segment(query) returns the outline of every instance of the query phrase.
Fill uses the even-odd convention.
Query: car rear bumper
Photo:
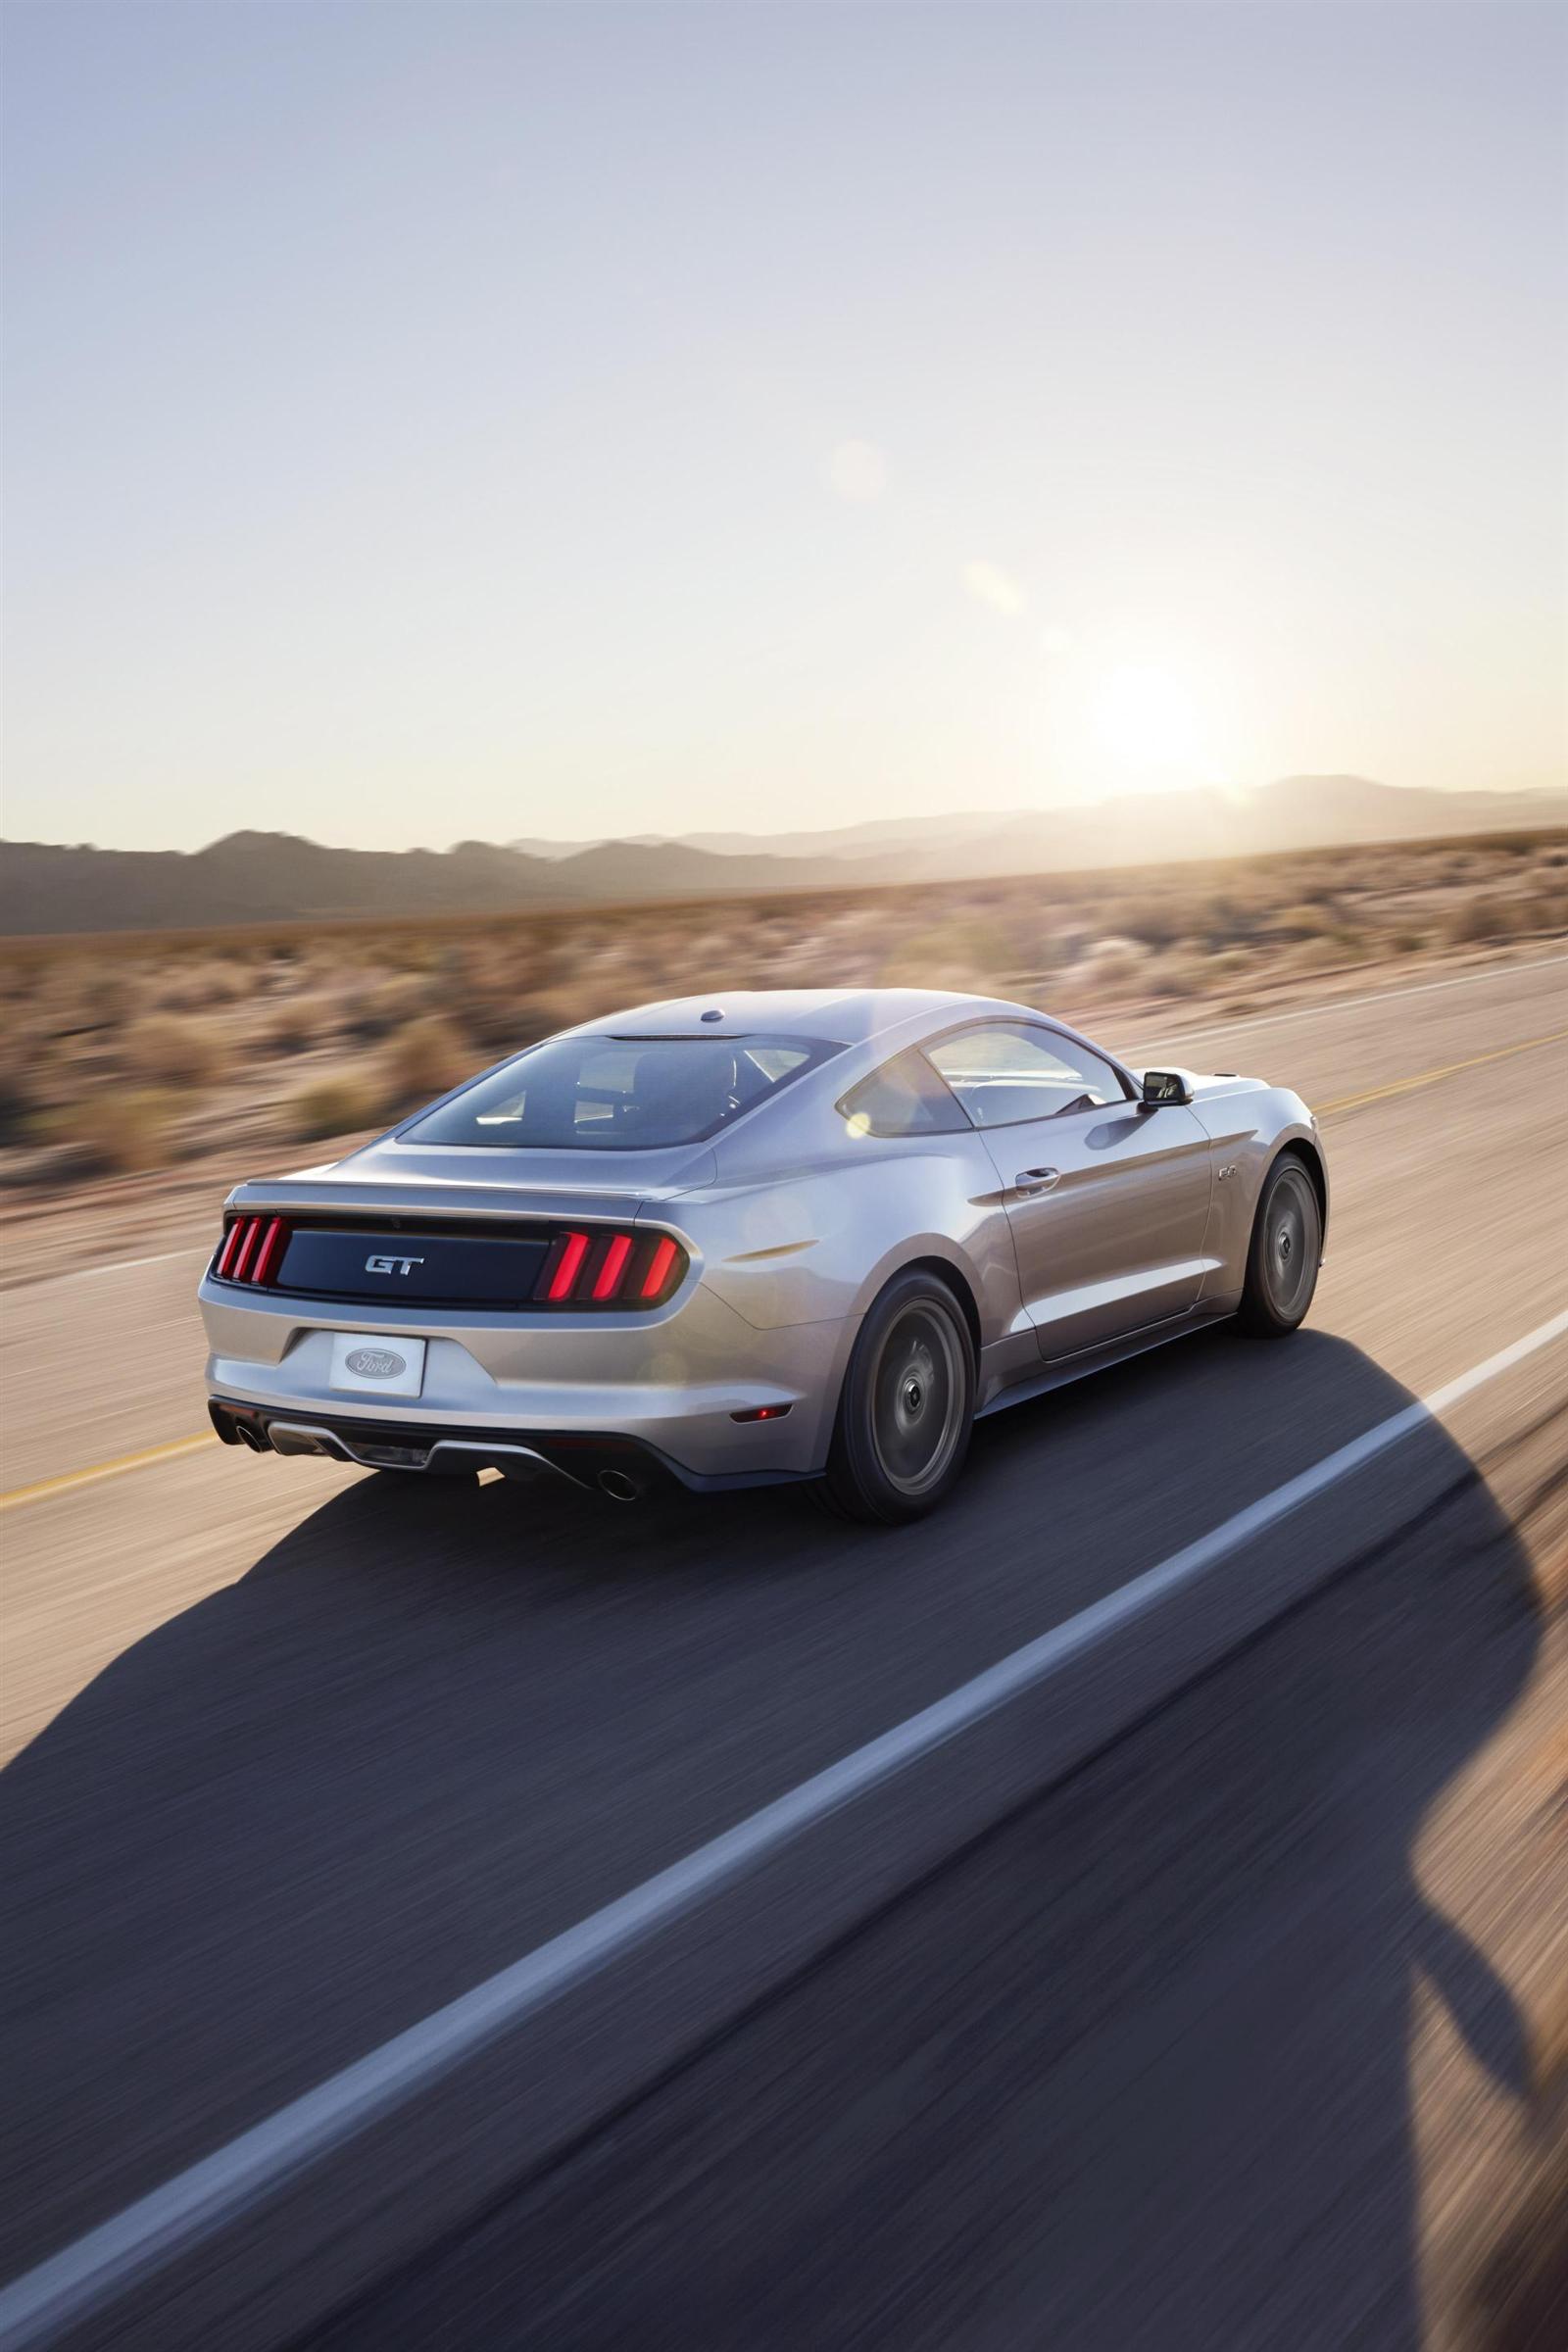
[[[627,1452],[689,1487],[746,1485],[816,1475],[824,1464],[854,1319],[758,1330],[714,1295],[695,1285],[669,1312],[612,1317],[442,1312],[440,1319],[326,1302],[236,1295],[233,1286],[204,1281],[199,1296],[211,1349],[206,1378],[219,1433],[234,1442],[415,1469],[494,1467],[521,1471],[530,1457],[587,1486]],[[333,1389],[332,1338],[344,1332],[379,1340],[423,1340],[423,1379],[417,1398],[373,1397]],[[765,1407],[778,1417],[744,1419]]]
[[[349,1420],[329,1406],[321,1414],[283,1411],[214,1395],[208,1408],[216,1432],[224,1443],[288,1456],[313,1455],[369,1468],[388,1468],[432,1475],[459,1475],[492,1467],[511,1477],[555,1474],[585,1490],[599,1491],[617,1500],[634,1500],[662,1490],[723,1491],[802,1481],[813,1474],[775,1466],[707,1474],[694,1471],[641,1440],[612,1433],[459,1429],[419,1423]]]

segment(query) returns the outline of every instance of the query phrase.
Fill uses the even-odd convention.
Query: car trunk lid
[[[363,1231],[365,1219],[382,1220],[393,1233],[426,1221],[545,1221],[577,1218],[628,1222],[680,1193],[711,1181],[717,1169],[711,1150],[687,1146],[645,1152],[539,1151],[404,1145],[390,1142],[369,1147],[339,1163],[241,1185],[230,1197],[231,1207],[319,1213],[333,1221],[348,1217]]]

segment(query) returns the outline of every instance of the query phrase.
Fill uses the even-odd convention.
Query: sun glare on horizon
[[[1105,672],[1091,692],[1091,710],[1094,732],[1104,749],[1129,767],[1162,772],[1173,784],[1189,782],[1204,762],[1202,711],[1195,682],[1183,670],[1160,662],[1122,662]]]

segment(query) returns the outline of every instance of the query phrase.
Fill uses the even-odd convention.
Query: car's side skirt
[[[1238,1298],[1232,1297],[1201,1302],[1180,1315],[1142,1328],[1115,1341],[1044,1365],[1001,1389],[977,1411],[977,1420],[1073,1383],[1231,1317],[1236,1312]]]

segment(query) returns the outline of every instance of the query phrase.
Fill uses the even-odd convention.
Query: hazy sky
[[[1331,0],[1315,5],[665,5],[28,4],[7,6],[7,833],[186,848],[246,824],[367,844],[829,823],[966,807],[1020,807],[1143,784],[1338,768],[1445,787],[1551,783],[1565,761],[1565,25],[1555,7]]]

